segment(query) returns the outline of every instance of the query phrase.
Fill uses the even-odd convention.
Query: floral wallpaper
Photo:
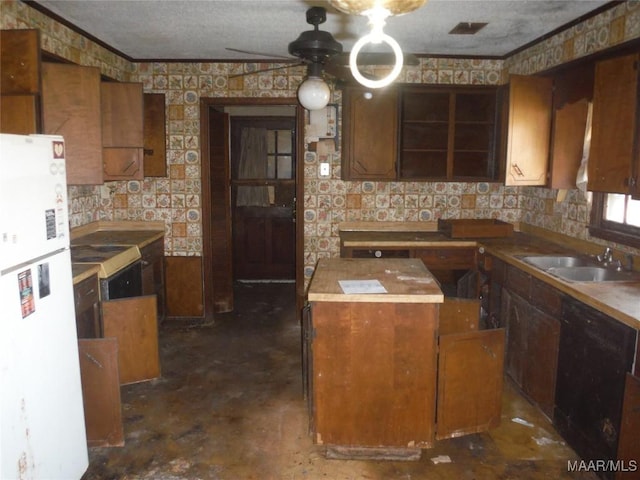
[[[166,226],[165,251],[167,255],[202,255],[199,101],[201,97],[274,97],[293,98],[305,74],[302,68],[272,71],[239,77],[233,74],[257,71],[274,66],[270,64],[208,63],[130,63],[17,0],[1,1],[0,25],[3,29],[40,28],[42,49],[82,65],[98,66],[104,74],[116,79],[142,82],[145,92],[164,93],[166,97],[168,177],[164,178],[146,178],[142,181],[110,182],[102,186],[69,186],[71,227],[75,227],[97,220],[163,220]],[[513,222],[523,222],[580,238],[588,238],[587,229],[589,205],[578,191],[569,191],[563,201],[557,201],[558,191],[533,187],[506,187],[498,183],[348,182],[340,180],[340,152],[331,141],[314,152],[306,151],[300,164],[304,169],[304,250],[305,277],[309,279],[318,258],[339,255],[338,225],[342,222],[367,221],[423,222],[446,218],[496,218]],[[507,82],[509,73],[532,74],[632,39],[640,37],[640,1],[627,1],[504,60],[422,58],[419,65],[404,67],[399,83],[500,85]],[[319,178],[319,161],[328,161],[332,168],[331,178]],[[341,104],[340,91],[334,89],[332,103]]]

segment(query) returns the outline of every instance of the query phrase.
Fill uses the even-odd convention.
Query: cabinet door
[[[438,304],[339,302],[313,302],[312,307],[314,337],[312,342],[313,368],[314,440],[319,443],[347,446],[417,448],[431,446],[433,442],[436,392],[436,329],[438,318]]]
[[[42,87],[43,125],[44,133],[62,135],[65,139],[66,168],[68,184],[103,184],[103,176],[100,79],[99,68],[44,62],[42,66]]]
[[[640,461],[640,441],[638,441],[638,435],[640,431],[640,378],[634,376],[628,373],[626,377],[625,392],[622,415],[622,420],[620,430],[617,459],[625,462],[625,466],[630,467],[630,462],[635,460],[636,464]],[[617,480],[638,478],[638,470],[631,472],[620,472],[615,475]]]
[[[0,96],[0,132],[5,133],[26,135],[31,134],[38,133],[40,129],[40,119],[39,96],[30,94],[24,95],[3,95]]]
[[[104,338],[100,339],[82,339],[78,341],[86,432],[88,445],[92,447],[124,446],[124,435],[121,410],[120,384],[118,366],[118,342],[116,338]]]
[[[638,74],[636,65],[640,55],[634,54],[599,62],[596,65],[593,106],[592,132],[590,154],[588,166],[588,190],[615,193],[633,193],[638,191],[638,187],[630,188],[638,182],[638,153],[634,158],[634,139],[640,137],[637,120],[638,100],[637,96]]]
[[[94,275],[74,285],[74,295],[75,305],[77,334],[78,338],[98,338],[103,336],[101,319],[100,314],[99,291],[98,275]]]
[[[354,87],[346,87],[343,92],[343,154],[342,178],[346,180],[392,180],[396,178],[397,134],[398,124],[397,120],[398,98],[397,90],[391,88],[370,91],[366,89]]]
[[[103,177],[104,181],[126,180],[142,180],[144,175],[143,168],[143,148],[124,147],[124,148],[113,147],[103,148]]]
[[[445,439],[488,430],[499,425],[501,414],[505,333],[504,329],[495,329],[440,336],[439,341],[437,419],[436,440]]]
[[[526,355],[526,326],[525,319],[527,312],[530,307],[526,301],[509,291],[503,288],[501,297],[502,301],[501,310],[501,320],[506,327],[506,361],[505,368],[506,372],[519,387],[523,388],[525,353]]]
[[[552,79],[540,77],[512,75],[510,79],[509,90],[509,110],[507,146],[506,185],[545,185],[547,181],[547,174],[550,144],[552,109]]]
[[[160,370],[156,302],[155,296],[136,297],[107,301],[102,302],[104,333],[105,338],[114,337],[118,339],[118,359],[120,379],[121,384],[128,384],[152,379],[160,376]]]
[[[39,30],[31,29],[22,29],[18,30],[0,30],[0,94],[39,94],[41,90],[40,69],[40,41]]]
[[[526,330],[526,356],[523,363],[523,390],[549,418],[553,418],[553,410],[555,402],[555,393],[558,351],[560,332],[560,321],[532,307],[529,311]]]
[[[568,299],[563,302],[556,388],[556,407],[554,411],[554,424],[576,453],[585,459],[614,459],[616,455],[625,384],[626,373],[631,371],[635,351],[636,331],[629,327],[573,299]]]
[[[577,173],[582,160],[589,104],[586,98],[571,104],[567,104],[560,109],[555,111],[553,129],[550,184],[551,188],[566,189],[576,188]]]
[[[124,147],[143,148],[143,131],[144,113],[142,83],[101,82],[102,131],[103,147]]]
[[[166,153],[165,95],[161,93],[144,93],[144,176],[151,177],[167,177]]]

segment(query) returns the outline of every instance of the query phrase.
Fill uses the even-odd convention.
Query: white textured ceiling
[[[368,30],[366,18],[343,14],[329,6],[327,1],[298,0],[40,0],[35,2],[133,60],[165,59],[172,60],[261,60],[288,55],[287,46],[304,30],[313,29],[306,21],[305,11],[312,6],[327,7],[327,21],[319,27],[333,34],[347,53],[360,35]],[[405,52],[419,54],[465,56],[502,57],[587,14],[610,2],[606,0],[428,0],[423,7],[406,15],[388,18],[385,31],[399,42]],[[458,22],[488,22],[487,26],[475,35],[452,35],[448,33]],[[226,48],[260,52],[266,56],[252,55],[231,51]]]

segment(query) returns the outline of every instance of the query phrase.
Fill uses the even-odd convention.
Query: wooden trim
[[[222,108],[232,106],[296,106],[296,112],[296,173],[296,219],[303,219],[304,170],[303,166],[304,156],[304,139],[305,111],[299,104],[296,98],[285,97],[281,98],[266,97],[254,98],[250,97],[224,98],[200,97],[201,151],[202,205],[203,247],[204,317],[212,320],[214,311],[213,298],[211,294],[213,288],[212,255],[210,207],[211,201],[211,190],[208,180],[211,171],[209,137],[210,126],[209,117],[209,109],[213,107]],[[296,221],[296,297],[297,312],[301,312],[304,301],[304,221]]]

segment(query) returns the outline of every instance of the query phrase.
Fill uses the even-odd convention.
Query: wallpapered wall
[[[165,93],[167,107],[168,177],[125,182],[111,182],[101,186],[69,186],[71,227],[75,227],[97,220],[163,220],[166,225],[166,255],[200,255],[202,251],[199,121],[199,97],[295,97],[297,87],[304,77],[303,69],[280,70],[233,78],[229,75],[274,66],[267,64],[206,63],[130,63],[19,1],[2,1],[1,24],[3,29],[40,28],[43,49],[82,65],[96,66],[113,79],[143,82],[145,92]],[[325,150],[318,154],[306,152],[304,159],[304,224],[305,276],[309,279],[317,258],[339,255],[338,223],[346,221],[432,221],[438,218],[498,218],[508,221],[520,221],[579,238],[587,238],[588,204],[579,191],[571,190],[561,202],[556,201],[558,191],[532,187],[505,187],[497,183],[359,182],[340,181],[340,151]],[[509,73],[532,74],[640,36],[640,1],[629,1],[573,27],[505,60],[426,58],[417,66],[404,67],[399,83],[499,85],[507,82]],[[332,178],[326,179],[318,177],[318,162],[326,156],[332,166]],[[334,91],[332,102],[341,104],[341,91]]]

